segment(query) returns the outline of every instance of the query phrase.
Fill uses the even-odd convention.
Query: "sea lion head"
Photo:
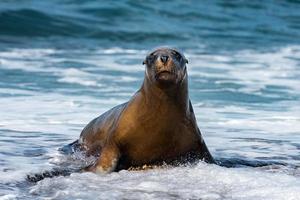
[[[143,63],[146,65],[146,78],[150,80],[150,82],[155,83],[160,86],[164,87],[169,86],[176,85],[182,82],[186,77],[186,65],[188,62],[184,55],[176,49],[164,47],[156,49],[147,55]]]

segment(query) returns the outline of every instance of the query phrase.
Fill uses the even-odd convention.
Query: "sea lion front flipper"
[[[113,172],[116,168],[118,163],[119,157],[120,159],[120,154],[119,150],[117,146],[113,144],[105,145],[101,152],[101,154],[99,158],[94,165],[90,167],[86,170],[91,171],[92,171],[96,173],[106,173]]]

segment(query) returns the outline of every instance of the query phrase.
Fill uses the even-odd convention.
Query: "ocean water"
[[[236,199],[300,199],[300,14],[300,2],[296,0],[274,1],[151,1],[102,1],[56,0],[50,1],[28,0],[1,0],[0,6],[0,199],[187,199]],[[125,171],[102,175],[90,173],[73,173],[67,177],[59,176],[32,183],[26,181],[26,174],[37,173],[59,166],[77,166],[87,162],[81,155],[63,156],[57,149],[77,139],[82,129],[90,120],[116,105],[127,101],[139,88],[143,80],[144,72],[143,59],[150,50],[163,44],[182,49],[188,59],[189,93],[200,129],[212,154],[221,166],[200,162],[192,166],[167,167],[142,171]]]

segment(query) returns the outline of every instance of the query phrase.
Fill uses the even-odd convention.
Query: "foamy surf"
[[[175,167],[142,171],[123,171],[106,175],[98,175],[90,173],[73,173],[69,176],[61,176],[43,179],[34,186],[25,181],[27,174],[38,173],[60,166],[78,166],[82,160],[72,161],[58,153],[58,148],[77,139],[83,127],[92,119],[112,107],[128,100],[140,86],[144,75],[142,61],[148,51],[131,50],[119,48],[93,50],[84,52],[49,49],[13,49],[0,52],[0,73],[5,74],[0,81],[0,109],[3,114],[0,115],[0,174],[2,178],[0,182],[0,194],[2,199],[84,199],[94,199],[96,195],[100,199],[117,199],[121,198],[140,199],[297,199],[299,195],[299,124],[300,120],[298,80],[299,68],[299,46],[291,46],[268,52],[242,51],[231,54],[204,55],[190,49],[187,56],[190,61],[188,66],[190,94],[199,126],[210,150],[216,159],[224,162],[229,168],[201,163],[195,166]]]
[[[43,180],[31,188],[30,195],[36,195],[43,198],[58,199],[69,199],[71,198],[88,199],[97,197],[97,199],[118,199],[122,198],[131,199],[225,199],[294,199],[298,199],[300,192],[300,183],[299,178],[284,174],[267,172],[259,169],[249,168],[226,168],[214,165],[210,165],[200,162],[195,166],[177,167],[165,169],[157,169],[142,171],[123,171],[106,175],[98,175],[90,173],[73,174],[69,177],[59,177]]]

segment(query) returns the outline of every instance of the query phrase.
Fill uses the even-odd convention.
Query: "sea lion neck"
[[[187,111],[189,106],[188,86],[188,82],[186,78],[182,81],[176,85],[165,88],[159,87],[156,83],[152,82],[146,77],[145,78],[140,90],[139,90],[144,97],[147,101],[146,103],[150,106],[153,104],[168,104],[173,103],[171,104],[177,105],[177,107],[181,108],[185,111]]]

